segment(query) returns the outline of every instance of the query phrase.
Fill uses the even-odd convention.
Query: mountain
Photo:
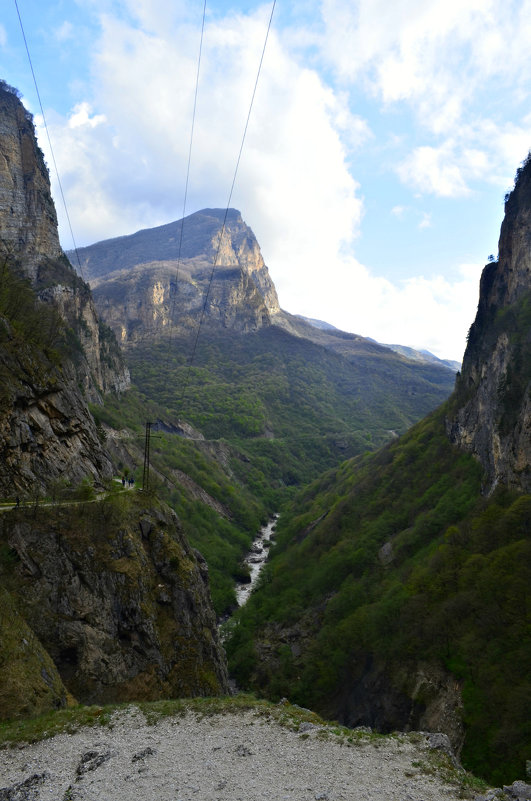
[[[91,281],[98,310],[125,348],[136,387],[149,398],[158,401],[174,415],[184,416],[209,439],[224,437],[273,441],[290,433],[351,439],[354,430],[358,441],[354,452],[389,438],[395,430],[401,431],[448,394],[454,380],[441,366],[414,363],[363,337],[333,329],[322,330],[280,309],[276,291],[253,233],[236,210],[205,209],[178,222],[92,245],[77,252],[84,272]],[[205,380],[215,395],[208,404],[200,403]],[[181,405],[179,387],[188,387]],[[286,424],[290,409],[298,417]]]
[[[102,409],[93,410],[107,432],[109,442],[119,443],[115,459],[133,472],[142,464],[141,433],[146,419],[160,423],[152,459],[161,488],[176,509],[191,541],[208,559],[215,608],[221,617],[237,606],[233,581],[242,575],[241,562],[255,532],[294,489],[351,456],[375,448],[401,433],[450,394],[455,379],[445,366],[415,363],[365,338],[330,328],[322,330],[280,309],[277,294],[254,235],[237,210],[204,209],[180,221],[82,248],[78,253],[84,274],[90,278],[98,310],[122,344],[134,387],[117,405],[109,398]],[[201,497],[208,498],[207,507],[199,507]]]
[[[443,365],[449,368],[454,374],[461,369],[461,363],[454,360],[440,359],[429,351],[424,349],[418,350],[410,347],[394,344],[386,344],[385,346],[398,353],[400,353],[409,359]]]
[[[25,717],[80,702],[153,699],[177,695],[211,695],[228,690],[225,656],[218,636],[204,558],[191,547],[175,514],[152,494],[116,489],[111,455],[102,426],[97,424],[90,410],[104,409],[104,402],[120,403],[130,386],[129,375],[113,332],[99,320],[89,286],[76,275],[59,246],[55,209],[50,193],[49,178],[31,120],[14,89],[1,82],[0,87],[0,459],[0,664],[0,719]]]
[[[258,589],[231,624],[227,645],[231,667],[240,686],[253,688],[275,700],[283,696],[351,726],[368,725],[384,732],[411,727],[447,733],[466,766],[493,782],[505,782],[524,777],[531,739],[531,640],[529,592],[531,585],[531,497],[529,493],[531,275],[528,243],[531,236],[531,164],[528,160],[518,172],[514,190],[507,199],[497,263],[487,265],[483,272],[477,316],[471,328],[462,368],[452,398],[398,439],[377,452],[357,457],[322,475],[287,503],[277,525],[276,543]]]
[[[388,348],[410,360],[442,365],[446,366],[454,372],[460,370],[461,364],[457,361],[445,359],[441,360],[429,351],[423,349],[419,350],[406,346],[395,344],[387,344],[379,343],[384,347]],[[340,332],[336,327],[326,322],[312,318],[305,317],[301,315],[297,315],[297,317],[315,328],[325,331]],[[366,338],[373,343],[377,341],[371,338]]]
[[[257,241],[236,210],[228,210],[224,227],[225,211],[217,209],[205,209],[181,221],[95,244],[78,250],[79,262],[92,285],[98,309],[123,344],[136,341],[147,334],[153,338],[169,333],[171,329],[194,325],[203,308],[208,321],[240,331],[256,330],[266,324],[280,312],[276,291],[263,261]]]
[[[87,408],[87,401],[101,403],[104,393],[126,389],[129,384],[129,376],[112,332],[99,322],[89,288],[74,272],[59,246],[56,216],[44,159],[36,141],[31,117],[21,104],[15,91],[3,84],[0,88],[0,257],[2,284],[0,295],[0,372],[2,379],[0,398],[0,488],[4,495],[44,489],[50,480],[59,478],[78,482],[87,475],[95,479],[111,475],[111,464],[100,443],[94,422]]]

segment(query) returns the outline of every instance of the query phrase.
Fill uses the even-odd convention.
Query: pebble
[[[190,713],[183,717],[165,718],[149,727],[138,709],[132,708],[115,714],[112,729],[84,728],[73,734],[62,734],[36,744],[0,751],[0,801],[106,801],[112,798],[123,798],[129,801],[230,801],[281,801],[390,801],[458,801],[459,787],[449,785],[439,777],[425,775],[412,767],[412,762],[425,761],[430,751],[426,741],[414,743],[406,737],[378,741],[377,747],[367,738],[360,744],[346,747],[333,736],[322,740],[323,727],[305,728],[305,737],[253,712],[223,714],[199,719]],[[146,744],[157,741],[156,749]],[[414,778],[406,776],[414,769]]]

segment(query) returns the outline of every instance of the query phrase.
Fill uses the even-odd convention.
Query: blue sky
[[[311,0],[277,4],[232,202],[256,234],[284,308],[384,342],[428,348],[441,357],[460,359],[477,304],[479,275],[490,253],[496,254],[505,192],[512,187],[514,173],[531,148],[531,0]],[[77,245],[82,245],[180,218],[182,210],[203,2],[171,0],[18,0]],[[233,1],[208,3],[186,213],[226,204],[272,5]],[[13,0],[5,0],[0,26],[0,77],[21,90],[24,102],[35,115],[41,146],[51,162]],[[52,176],[63,247],[73,246]]]

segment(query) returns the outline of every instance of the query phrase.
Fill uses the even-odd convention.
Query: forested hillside
[[[531,276],[528,248],[531,201],[530,161],[518,172],[514,192],[507,198],[499,261],[485,268],[478,311],[455,392],[448,402],[393,443],[374,454],[357,457],[328,472],[297,495],[279,520],[277,542],[258,590],[233,623],[228,647],[233,671],[241,686],[250,686],[275,699],[283,695],[350,725],[365,724],[384,730],[408,727],[445,731],[462,754],[463,764],[496,783],[524,776],[531,743],[531,503],[529,494],[530,344],[529,299]]]
[[[281,310],[275,290],[254,235],[237,210],[229,210],[224,228],[224,210],[206,209],[176,222],[80,249],[79,257],[92,282],[98,309],[123,346],[134,388],[124,398],[106,399],[105,408],[92,408],[99,422],[107,427],[108,443],[120,443],[115,452],[115,464],[139,476],[145,422],[149,420],[158,426],[152,449],[154,477],[179,514],[190,540],[204,555],[210,567],[213,597],[218,614],[226,614],[235,604],[234,580],[243,576],[241,561],[257,529],[296,489],[347,458],[379,446],[397,436],[448,396],[455,376],[447,367],[411,361],[368,339],[336,330],[323,331]]]

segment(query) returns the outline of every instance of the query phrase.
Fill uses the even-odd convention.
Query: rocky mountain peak
[[[470,330],[461,376],[457,380],[455,400],[457,410],[448,420],[448,430],[452,440],[478,457],[487,473],[487,494],[501,483],[527,492],[531,491],[531,162],[529,158],[517,172],[514,190],[506,197],[505,214],[499,241],[499,259],[486,265],[481,278],[479,303],[476,318]]]
[[[122,343],[129,344],[147,336],[155,339],[165,335],[175,327],[186,330],[205,306],[205,324],[242,331],[256,330],[270,323],[272,318],[280,313],[278,298],[255,236],[236,209],[203,209],[181,220],[89,246],[78,251],[83,270],[91,284],[99,311]]]

